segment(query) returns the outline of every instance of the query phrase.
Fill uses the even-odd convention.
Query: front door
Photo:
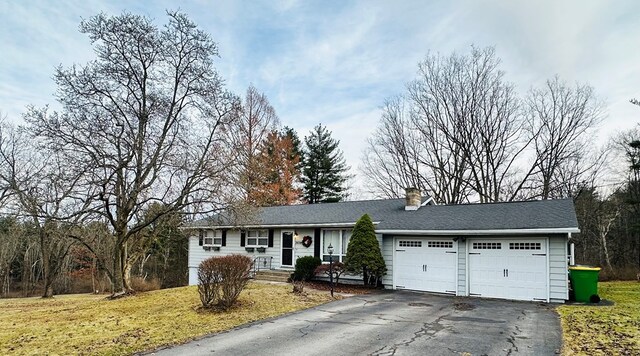
[[[281,265],[287,267],[293,267],[293,252],[294,254],[293,245],[293,232],[287,231],[282,232],[281,256]]]

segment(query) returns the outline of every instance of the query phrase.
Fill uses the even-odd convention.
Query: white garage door
[[[394,270],[395,288],[445,293],[456,293],[457,251],[457,243],[449,239],[439,239],[397,238],[395,247]]]
[[[547,285],[548,277],[546,263],[547,258],[546,239],[508,240],[486,239],[470,239],[469,244],[469,294],[473,296],[491,297],[518,300],[548,300]]]

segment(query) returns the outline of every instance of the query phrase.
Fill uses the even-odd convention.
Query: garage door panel
[[[420,238],[406,239],[398,239],[396,243],[396,254],[394,260],[394,270],[395,284],[397,288],[446,293],[456,293],[457,263],[457,245],[451,240]]]
[[[476,295],[488,297],[523,300],[547,300],[547,291],[546,244],[544,239],[528,239],[510,240],[474,239],[470,241],[469,260],[469,287],[470,295]]]

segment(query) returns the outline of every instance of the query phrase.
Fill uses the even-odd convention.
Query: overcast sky
[[[88,39],[77,31],[80,20],[102,11],[114,15],[125,11],[152,16],[160,26],[166,22],[165,9],[176,9],[177,5],[218,42],[221,56],[217,67],[232,91],[242,95],[251,83],[267,95],[284,125],[295,128],[302,138],[317,123],[325,124],[340,141],[349,165],[355,170],[359,164],[366,137],[374,130],[380,115],[380,107],[385,99],[403,92],[406,83],[415,77],[418,62],[430,51],[445,54],[468,51],[470,46],[495,46],[507,77],[522,93],[556,74],[565,80],[590,83],[607,106],[607,116],[600,131],[600,142],[619,130],[627,129],[640,122],[640,108],[629,104],[629,99],[640,96],[640,1],[399,1],[179,1],[98,1],[0,0],[0,111],[17,123],[26,105],[55,104],[52,95],[55,90],[52,77],[55,66],[87,62],[93,55]]]

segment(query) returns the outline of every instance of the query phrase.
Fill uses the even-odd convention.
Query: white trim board
[[[294,224],[279,224],[271,225],[267,224],[259,225],[228,226],[218,225],[196,226],[180,227],[180,229],[187,230],[210,229],[236,229],[240,230],[245,229],[257,229],[280,228],[315,227],[352,227],[356,225],[356,222],[350,222],[348,223],[316,223]],[[381,222],[376,221],[372,224],[377,225]]]
[[[509,235],[532,234],[549,234],[572,233],[577,233],[581,231],[577,228],[534,228],[532,229],[512,229],[490,230],[375,230],[376,233],[383,234],[414,235],[471,235],[475,236],[480,235]]]

